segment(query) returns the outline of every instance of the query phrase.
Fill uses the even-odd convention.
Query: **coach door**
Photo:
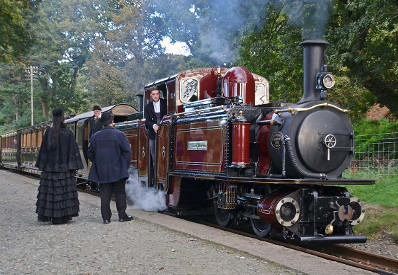
[[[167,190],[168,186],[167,185],[167,175],[169,164],[170,134],[171,116],[165,116],[159,130],[157,137],[157,144],[156,149],[157,149],[156,178],[156,188],[161,189]]]

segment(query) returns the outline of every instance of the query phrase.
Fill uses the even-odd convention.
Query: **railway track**
[[[331,257],[337,257],[339,261],[354,266],[375,272],[384,274],[388,273],[393,274],[398,274],[398,260],[384,256],[349,247],[342,245],[328,245],[323,247],[320,246],[310,247],[308,249],[324,254],[328,255]]]
[[[266,238],[260,238],[254,234],[231,228],[222,227],[214,223],[207,221],[201,220],[196,222],[209,226],[233,233],[267,242],[313,255],[318,256],[323,258],[352,266],[380,274],[398,274],[398,260],[396,259],[376,254],[342,245],[333,244],[313,245],[300,246]]]

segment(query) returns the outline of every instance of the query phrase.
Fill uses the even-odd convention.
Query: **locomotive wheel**
[[[271,229],[271,225],[261,220],[257,219],[250,219],[252,228],[256,235],[259,237],[263,238],[269,236]]]
[[[214,203],[213,208],[216,220],[219,226],[226,227],[231,223],[233,216],[230,210],[221,209],[216,206],[216,203]]]

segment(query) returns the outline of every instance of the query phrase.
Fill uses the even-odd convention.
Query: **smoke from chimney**
[[[296,1],[287,1],[284,5],[282,10],[289,16],[289,23],[298,27],[302,30],[302,34],[305,40],[312,39],[323,39],[326,27],[331,13],[332,13],[333,9],[334,0],[324,0],[320,1],[316,0],[300,0]],[[279,0],[275,1],[280,2]]]

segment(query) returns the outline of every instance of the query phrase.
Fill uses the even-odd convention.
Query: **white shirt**
[[[155,113],[160,113],[160,98],[157,102],[153,101],[153,104]],[[157,127],[157,124],[154,124],[153,127],[154,130],[156,125]]]
[[[157,102],[153,102],[154,108],[155,113],[160,113],[160,98]]]
[[[101,114],[100,112],[100,114],[97,118],[94,114],[94,119],[98,119],[97,120],[101,119],[102,112]]]

